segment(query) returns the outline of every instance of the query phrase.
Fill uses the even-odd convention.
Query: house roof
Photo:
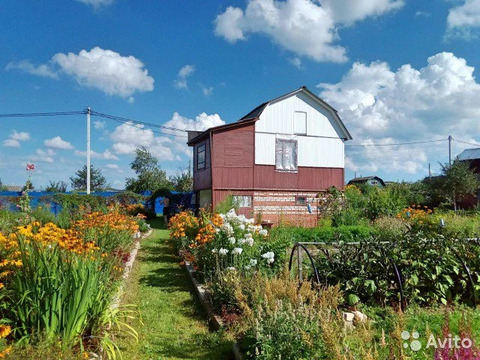
[[[480,159],[480,148],[473,148],[471,149],[465,149],[462,153],[458,155],[457,159],[461,161],[466,161]]]
[[[244,122],[254,122],[259,119],[265,108],[270,105],[283,100],[300,92],[304,93],[332,113],[334,119],[337,123],[342,131],[345,140],[351,140],[352,138],[343,122],[338,115],[337,110],[309,90],[306,86],[302,86],[302,87],[263,103],[258,106],[251,111],[236,122],[231,124],[222,125],[208,129],[188,141],[188,145],[191,145],[203,139],[208,133],[223,130],[232,127],[242,126]]]
[[[369,176],[365,177],[358,177],[353,179],[348,182],[348,184],[362,183],[366,183],[368,181],[372,179],[375,179],[382,183],[383,186],[385,186],[385,182],[380,177],[376,176]]]

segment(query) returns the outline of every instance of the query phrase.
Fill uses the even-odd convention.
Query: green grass
[[[153,359],[157,360],[172,359],[232,359],[231,348],[232,342],[223,331],[212,332],[209,328],[205,315],[200,307],[198,299],[193,293],[193,289],[185,269],[179,265],[180,260],[172,244],[167,241],[169,232],[165,228],[163,221],[159,219],[151,223],[154,232],[150,237],[142,241],[140,250],[125,288],[125,294],[122,300],[122,304],[137,304],[142,319],[131,322],[139,334],[139,341],[135,342],[132,338],[122,338],[119,342],[123,359]]]

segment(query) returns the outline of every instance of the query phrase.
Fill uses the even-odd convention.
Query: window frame
[[[234,204],[239,208],[252,208],[253,206],[253,196],[251,195],[232,195]],[[242,206],[244,203],[245,198],[248,198],[247,204],[249,204],[246,206]],[[241,198],[241,200],[238,199]]]
[[[308,123],[307,112],[303,111],[296,111],[294,112],[293,123],[293,133],[296,135],[302,136],[306,136],[308,133]],[[296,120],[296,114],[304,114],[305,126],[305,132],[296,132],[295,128]]]
[[[308,197],[306,196],[295,196],[295,205],[300,206],[306,206],[308,203]],[[300,200],[300,199],[304,199],[305,200]]]
[[[298,172],[298,140],[296,139],[286,139],[278,138],[276,139],[275,148],[275,171],[282,172],[289,172],[294,173]],[[288,142],[293,143],[296,145],[295,146],[294,169],[282,169],[278,168],[278,162],[277,158],[279,155],[278,149],[279,143],[285,143],[283,142]],[[283,153],[282,155],[282,161],[283,159]]]
[[[199,145],[198,145],[196,149],[196,170],[204,170],[206,167],[206,145],[207,144],[203,143]],[[199,157],[200,153],[203,153],[203,161],[201,162],[199,162]]]

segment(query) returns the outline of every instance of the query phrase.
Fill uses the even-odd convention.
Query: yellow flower
[[[11,327],[8,325],[0,324],[0,339],[6,338],[11,332]]]
[[[4,288],[5,287],[3,283],[0,283],[0,290]]]
[[[2,351],[0,351],[0,358],[4,358],[5,356],[6,355],[10,353],[12,349],[12,347],[10,346],[6,348]]]

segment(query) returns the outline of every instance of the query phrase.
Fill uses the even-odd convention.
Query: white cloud
[[[59,136],[53,137],[55,138],[45,140],[44,142],[44,146],[48,148],[61,149],[65,150],[72,149],[74,148],[72,144],[60,138],[62,137]]]
[[[105,150],[104,152],[100,153],[91,150],[90,155],[92,159],[109,160],[118,160],[120,159],[109,150]],[[83,151],[75,150],[75,155],[79,156],[86,157],[87,155],[86,151]]]
[[[54,156],[57,154],[51,149],[43,150],[41,149],[37,149],[35,155],[31,156],[30,159],[34,162],[54,163]]]
[[[8,71],[10,70],[17,69],[33,75],[55,79],[59,78],[58,77],[58,73],[48,65],[44,64],[38,65],[37,66],[33,64],[28,60],[23,60],[19,62],[10,62],[4,69]]]
[[[394,71],[384,62],[374,62],[370,64],[355,63],[338,84],[318,84],[322,91],[319,95],[336,108],[355,139],[351,144],[365,144],[392,143],[441,139],[450,135],[467,141],[476,142],[471,135],[480,133],[480,109],[477,102],[480,97],[480,86],[473,77],[474,68],[467,65],[465,59],[457,57],[453,53],[442,52],[428,58],[426,66],[418,70],[407,64]],[[347,147],[347,166],[354,171],[365,169],[379,169],[392,172],[417,173],[425,169],[427,161],[445,161],[446,142],[428,144],[387,147]]]
[[[92,122],[94,123],[94,128],[97,129],[102,129],[106,127],[106,122],[104,121],[96,121]]]
[[[11,139],[7,139],[3,141],[3,146],[6,147],[13,147],[17,148],[20,147],[20,142],[17,140]]]
[[[21,142],[27,141],[30,140],[30,134],[26,132],[18,132],[15,130],[13,130],[8,139],[4,140],[2,144],[3,144],[4,147],[13,147],[18,148],[21,146]]]
[[[294,58],[292,58],[288,59],[291,64],[296,67],[300,69],[302,65],[302,60],[300,58],[296,57]]]
[[[76,1],[92,6],[97,9],[102,7],[106,7],[111,5],[116,1],[114,0],[76,0]]]
[[[480,0],[464,0],[461,5],[456,6],[450,9],[447,19],[447,34],[450,36],[458,35],[466,37],[470,37],[472,29],[480,27]]]
[[[256,33],[265,35],[275,43],[299,56],[303,56],[318,61],[345,62],[347,58],[345,48],[337,44],[339,38],[337,29],[341,26],[349,26],[368,17],[374,17],[399,8],[404,4],[404,0],[323,0],[321,6],[318,0],[287,0],[283,1],[267,0],[249,0],[246,9],[229,7],[215,19],[215,34],[222,37],[230,43],[246,40],[248,34]]]
[[[211,96],[213,93],[214,88],[212,87],[206,87],[202,85],[201,86],[203,95],[207,97]]]
[[[116,52],[95,47],[89,51],[85,50],[81,50],[78,55],[71,52],[67,54],[62,53],[58,53],[54,55],[49,63],[37,66],[31,64],[25,60],[18,63],[11,63],[7,65],[7,70],[15,68],[20,69],[29,73],[40,76],[56,78],[60,72],[73,77],[80,86],[97,89],[109,95],[115,95],[127,99],[130,103],[135,99],[131,96],[137,92],[145,92],[154,90],[154,79],[149,75],[142,62],[133,56],[123,56]]]
[[[26,132],[18,132],[15,130],[14,129],[12,133],[9,137],[12,139],[20,141],[26,141],[30,140],[30,134]]]
[[[116,52],[95,47],[89,51],[84,50],[80,51],[78,55],[73,53],[64,54],[60,53],[53,56],[52,61],[58,65],[63,72],[74,77],[79,85],[91,88],[99,89],[109,95],[117,95],[125,98],[129,98],[136,92],[141,92],[152,91],[154,88],[154,79],[149,75],[142,62],[133,56],[123,56]]]
[[[105,167],[109,169],[119,170],[117,169],[119,169],[119,165],[117,164],[106,164]]]
[[[172,137],[166,136],[156,136],[151,129],[145,129],[143,125],[135,125],[131,123],[127,123],[119,126],[109,135],[114,142],[112,149],[116,154],[133,154],[136,148],[144,147],[149,150],[152,154],[161,160],[166,161],[172,161],[181,159],[180,155],[190,156],[190,151],[186,145],[187,140],[186,133],[170,130],[163,130],[167,134],[176,135]],[[171,120],[163,125],[183,130],[185,129],[201,131],[211,127],[225,124],[218,114],[208,115],[204,113],[199,114],[195,119],[190,119],[182,116],[175,112]]]
[[[188,87],[187,78],[193,74],[195,70],[195,66],[193,65],[185,65],[180,69],[178,73],[177,78],[174,82],[174,86],[177,88],[182,88],[187,89]]]

